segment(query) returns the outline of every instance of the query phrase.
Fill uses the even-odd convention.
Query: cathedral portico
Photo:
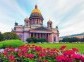
[[[45,38],[48,42],[49,40],[47,39],[51,37],[49,37],[50,33],[30,33],[31,36],[29,37],[40,38]]]

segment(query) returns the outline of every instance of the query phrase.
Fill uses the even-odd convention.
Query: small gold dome
[[[40,10],[38,9],[37,5],[35,5],[35,9],[32,10],[32,13],[37,13],[41,14]]]

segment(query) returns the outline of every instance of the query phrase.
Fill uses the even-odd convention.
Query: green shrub
[[[70,43],[74,42],[78,42],[79,40],[79,38],[73,37],[70,38],[66,37],[64,38],[63,38],[62,42],[70,42]]]
[[[33,37],[31,38],[27,38],[26,42],[27,41],[29,43],[33,43],[42,42],[40,43],[44,42],[47,42],[46,39],[42,38],[37,38]]]
[[[31,38],[27,38],[26,40],[28,43],[32,42],[32,39]]]
[[[3,35],[0,33],[0,41],[3,41],[4,39]]]
[[[47,41],[47,40],[43,38],[39,38],[37,41],[42,43]]]
[[[16,39],[20,39],[18,35],[16,33],[12,32],[6,32],[4,33],[3,34],[4,40],[9,40]]]
[[[24,42],[20,40],[7,40],[0,42],[0,48],[13,47],[15,48],[16,47],[20,46],[24,44]]]

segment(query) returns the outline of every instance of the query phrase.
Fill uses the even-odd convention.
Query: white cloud
[[[18,12],[16,13],[20,14],[25,17],[25,14],[27,17],[27,15],[24,10],[20,8],[16,1],[17,0],[9,0],[5,1],[7,0],[2,0],[3,3],[9,7],[11,7],[9,8],[13,10],[13,12]]]
[[[23,16],[24,17],[28,16],[27,15],[27,13],[25,13],[25,11],[21,9],[15,0],[6,0],[8,1],[4,0],[1,0],[0,3],[1,1],[0,8],[0,31],[2,32],[6,32],[11,31],[11,27],[12,29],[16,20],[17,22],[21,21],[24,22]],[[10,11],[11,10],[13,11]],[[20,22],[20,23],[21,23],[22,22]],[[4,28],[4,29],[3,30],[3,28]]]
[[[57,24],[58,25],[60,33],[60,36],[68,35],[71,34],[84,32],[84,29],[82,29],[84,26],[84,0],[34,0],[36,1],[31,0],[30,2],[32,6],[33,5],[36,3],[39,7],[39,8],[41,11],[44,18],[44,25],[46,25],[46,24],[49,19],[53,21],[53,26],[54,28]],[[6,7],[2,6],[0,6],[0,22],[3,22],[1,23],[0,24],[0,29],[1,27],[0,31],[4,32],[9,31],[10,31],[13,26],[14,21],[15,22],[14,20],[18,21],[16,20],[20,19],[18,20],[23,22],[23,18],[24,18],[29,15],[20,7],[19,6],[19,5],[16,1],[18,0],[6,0],[8,1],[4,0],[0,0],[6,5]],[[7,7],[8,7],[13,11],[8,13]],[[6,22],[8,21],[9,23],[7,24]],[[13,20],[13,24],[12,22],[11,20]],[[3,27],[4,29],[4,30],[2,29]],[[10,14],[11,13],[13,14]],[[30,16],[30,13],[29,14]],[[9,24],[10,23],[12,24]]]
[[[63,35],[61,36],[66,35],[75,34],[79,33],[84,32],[84,28],[83,30],[84,24],[84,10],[81,10],[73,19],[69,20],[69,22],[65,24],[67,25],[63,28],[65,29],[60,29],[60,35]],[[71,21],[72,22],[70,22],[70,21]]]
[[[84,29],[79,29],[83,27],[84,27],[83,23],[84,24],[83,20],[84,22],[84,12],[83,14],[84,10],[84,0],[38,0],[38,4],[43,12],[44,16],[46,20],[50,18],[54,23],[53,23],[55,28],[56,25],[60,26],[59,25],[61,26],[59,28],[60,32],[60,36],[68,35],[78,33],[84,32]]]
[[[4,33],[5,32],[10,32],[12,30],[11,25],[12,24],[9,25],[5,23],[0,23],[0,32]],[[10,29],[11,29],[11,30],[10,31]]]

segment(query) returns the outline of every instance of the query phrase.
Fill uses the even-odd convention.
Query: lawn
[[[0,43],[0,49],[2,49],[8,47],[14,47],[15,48],[20,46],[24,44],[24,42],[20,40],[6,40],[1,42]]]
[[[35,43],[35,45],[41,46],[47,48],[47,47],[52,48],[60,48],[60,46],[65,45],[67,46],[67,49],[76,48],[78,48],[80,52],[84,54],[84,43],[44,43],[38,44],[40,43]]]
[[[33,44],[44,47],[45,48],[59,48],[61,47],[59,46],[66,45],[68,49],[74,48],[78,48],[81,54],[82,52],[84,55],[84,43],[30,43]],[[0,48],[3,48],[11,46],[12,47],[17,47],[24,44],[24,42],[20,40],[8,40],[0,42]]]

